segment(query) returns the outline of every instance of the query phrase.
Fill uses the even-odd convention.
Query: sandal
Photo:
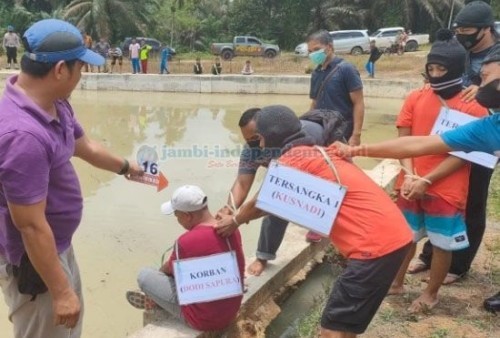
[[[407,273],[410,274],[414,274],[426,271],[430,268],[426,263],[419,259],[418,259],[408,268]]]
[[[156,303],[144,293],[139,291],[127,291],[126,294],[126,298],[131,305],[138,309],[143,309],[150,310],[156,307]]]
[[[447,273],[446,277],[445,278],[442,283],[442,285],[450,285],[455,283],[459,281],[463,276],[451,273]],[[422,282],[428,283],[430,279],[430,277],[428,276],[426,277],[421,279]]]

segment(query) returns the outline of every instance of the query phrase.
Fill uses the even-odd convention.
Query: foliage
[[[17,31],[22,33],[29,25],[40,19],[50,17],[62,17],[76,24],[79,28],[87,30],[96,38],[106,36],[113,42],[122,40],[127,36],[150,36],[172,45],[179,51],[209,51],[209,47],[212,42],[230,41],[234,35],[254,35],[266,41],[278,43],[283,50],[292,49],[312,32],[319,29],[335,30],[340,29],[367,29],[372,31],[385,26],[403,26],[417,32],[433,34],[439,27],[447,26],[450,19],[450,10],[453,3],[455,16],[466,0],[267,0],[84,0],[2,0],[0,4],[0,21],[15,25]],[[497,17],[500,13],[500,1],[491,1]]]

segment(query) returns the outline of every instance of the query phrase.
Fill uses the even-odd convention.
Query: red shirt
[[[340,178],[341,184],[347,188],[346,194],[329,237],[341,254],[348,258],[359,259],[372,259],[386,255],[398,249],[411,242],[412,238],[412,233],[402,213],[384,190],[383,190],[357,166],[335,155],[335,151],[333,147],[325,149],[331,160],[335,166]],[[336,178],[318,150],[311,147],[300,146],[292,149],[281,157],[278,162],[327,180],[337,182]]]
[[[214,331],[221,330],[228,326],[236,317],[242,301],[243,296],[238,296],[231,298],[203,303],[199,303],[181,306],[183,316],[190,326],[201,331]],[[199,224],[179,237],[177,241],[179,249],[179,254],[181,259],[205,256],[225,252],[229,250],[225,239],[217,235],[212,224]],[[228,238],[232,249],[236,252],[240,275],[241,280],[243,281],[245,263],[240,234],[238,229]],[[173,271],[173,261],[177,259],[174,249],[168,261],[170,271]]]
[[[412,92],[405,101],[396,123],[397,127],[411,128],[411,135],[421,136],[425,136],[429,135],[443,105],[431,88],[425,88]],[[470,164],[466,163],[463,167],[443,178],[431,184],[427,189],[426,194],[437,196],[460,209],[465,209],[469,182]],[[448,107],[455,110],[477,117],[487,116],[487,110],[481,106],[474,100],[468,103],[463,101],[458,93],[452,98],[445,100]],[[413,168],[415,173],[422,177],[433,171],[436,167],[450,155],[445,154],[421,156],[413,158]],[[396,186],[399,189],[403,180],[404,173],[401,173]]]

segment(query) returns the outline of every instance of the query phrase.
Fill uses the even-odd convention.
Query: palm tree
[[[95,33],[101,37],[113,37],[121,28],[127,31],[134,30],[144,34],[152,11],[158,8],[158,0],[139,1],[133,0],[73,0],[65,7],[64,14],[64,18],[72,22],[78,27]]]

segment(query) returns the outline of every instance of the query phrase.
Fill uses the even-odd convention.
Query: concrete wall
[[[146,74],[106,74],[84,73],[78,87],[83,90],[145,91],[150,92],[177,92],[200,93],[274,94],[309,95],[310,75],[254,75],[248,76],[228,74],[219,76],[207,75],[168,75]],[[375,97],[402,98],[411,90],[422,85],[420,80],[416,81],[373,79],[363,79],[365,96]],[[0,71],[0,78],[1,82],[14,73],[14,71]]]
[[[281,75],[277,76],[255,75],[248,76],[238,75],[223,75],[219,76],[207,75],[165,75],[143,74],[134,75],[130,74],[84,74],[80,83],[80,88],[85,90],[110,90],[133,91],[168,92],[211,93],[286,94],[300,94],[305,95],[309,94],[310,76]],[[403,98],[411,90],[420,86],[422,81],[363,79],[365,96],[396,98]]]

